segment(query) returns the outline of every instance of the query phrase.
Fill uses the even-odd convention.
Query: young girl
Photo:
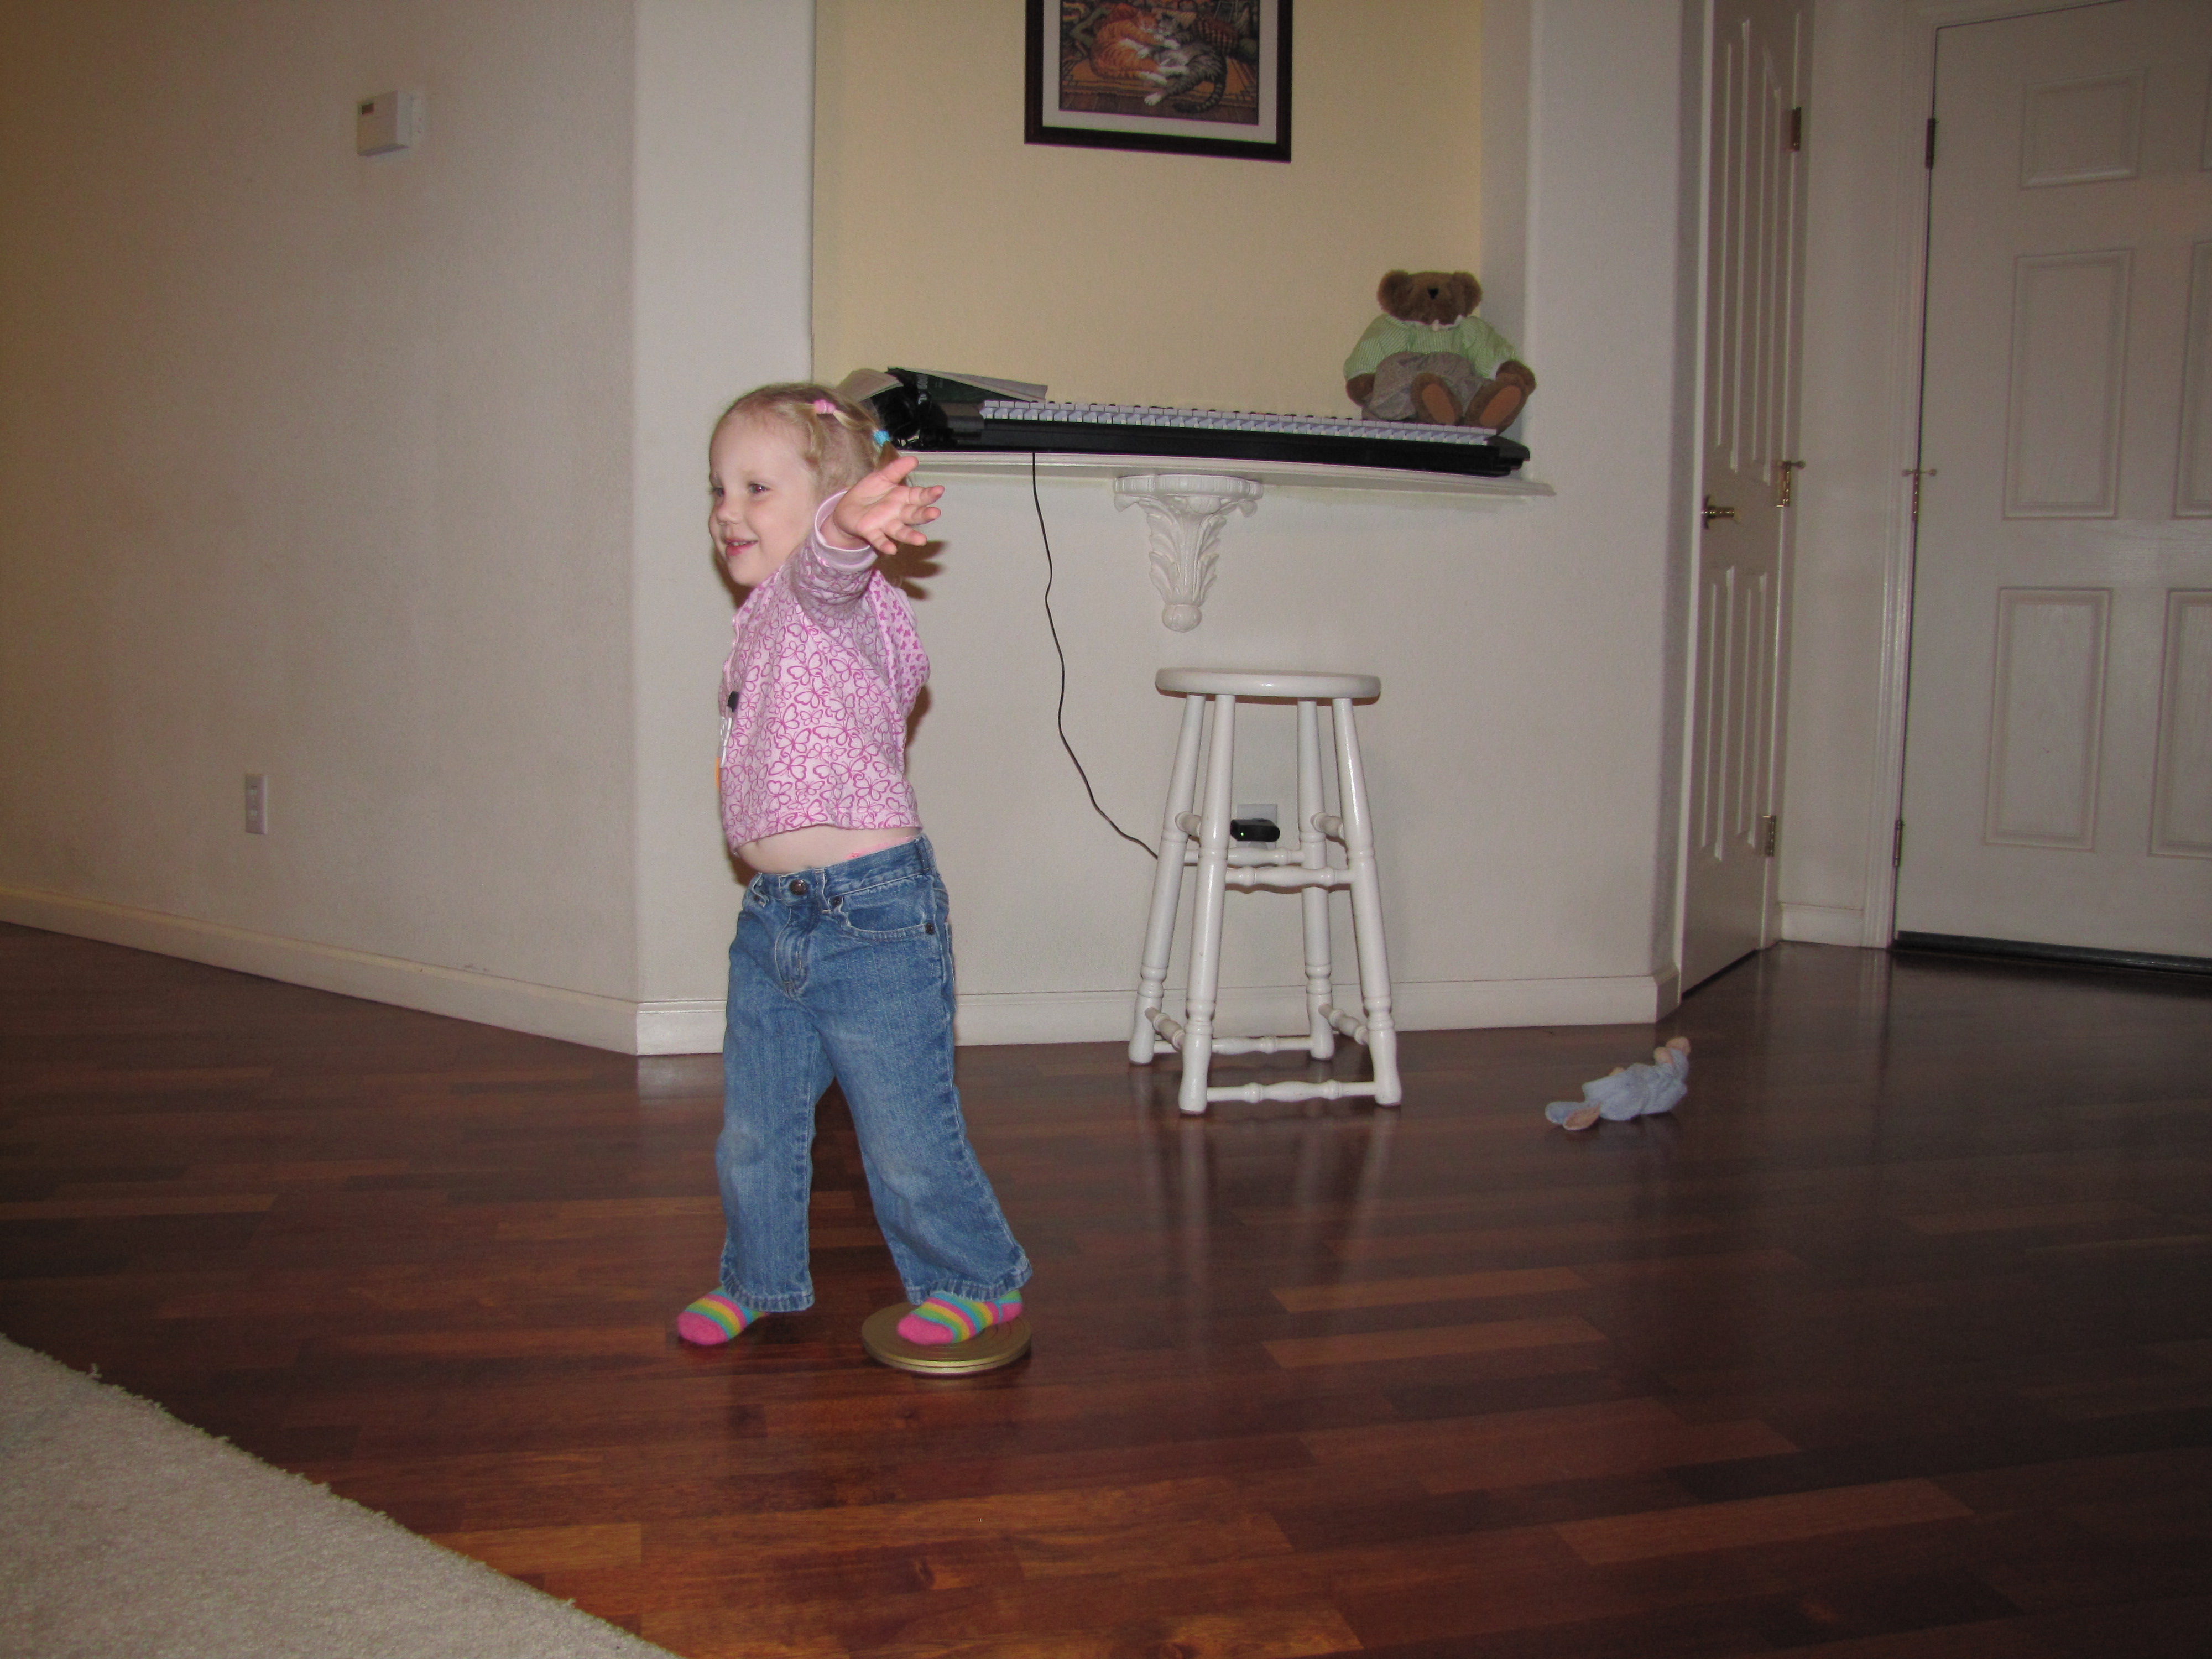
[[[699,1346],[726,1343],[763,1316],[811,1307],[807,1225],[815,1105],[834,1078],[850,1104],[873,1204],[913,1309],[896,1328],[917,1344],[949,1345],[1018,1316],[1030,1269],[967,1140],[953,1074],[954,976],[946,896],[903,772],[906,720],[929,668],[903,596],[872,568],[877,554],[923,543],[942,490],[905,483],[917,459],[889,454],[866,413],[819,386],[767,386],[740,398],[718,421],[710,445],[710,532],[736,582],[751,590],[735,617],[735,644],[722,676],[721,808],[726,840],[756,875],[746,890],[729,959],[723,1125],[715,1155],[727,1232],[718,1288],[686,1307],[676,1322],[682,1339]]]

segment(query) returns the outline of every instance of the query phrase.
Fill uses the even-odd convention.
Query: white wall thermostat
[[[423,97],[420,92],[394,90],[361,100],[356,107],[356,151],[362,157],[409,151],[420,139],[423,125]]]

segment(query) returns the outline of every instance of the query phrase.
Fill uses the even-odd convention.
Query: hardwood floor
[[[1109,1045],[963,1049],[961,1076],[975,1140],[1035,1265],[1032,1357],[982,1379],[925,1381],[870,1364],[857,1327],[897,1293],[840,1103],[825,1103],[814,1207],[818,1306],[713,1352],[673,1343],[672,1313],[709,1284],[720,1230],[711,1178],[719,1061],[628,1059],[21,928],[0,927],[0,1329],[684,1655],[870,1655],[870,1659],[1733,1655],[1818,1646],[1834,1659],[2207,1655],[2212,1626],[2212,987],[2190,980],[1783,946],[1713,981],[1659,1030],[1694,1039],[1691,1094],[1676,1115],[1567,1138],[1539,1109],[1653,1042],[1645,1027],[1418,1033],[1405,1037],[1406,1105],[1230,1106],[1181,1121],[1170,1070],[1134,1073]]]

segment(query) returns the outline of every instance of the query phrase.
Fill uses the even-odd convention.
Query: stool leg
[[[1395,1104],[1403,1097],[1396,1057],[1395,1025],[1370,811],[1351,699],[1333,700],[1333,721],[1338,763],[1340,815],[1344,823],[1363,1001],[1378,1105]]]
[[[1158,1034],[1152,1018],[1162,1006],[1188,837],[1177,823],[1178,817],[1192,810],[1205,698],[1194,696],[1186,697],[1184,713],[1164,810],[1148,925],[1141,962],[1129,1056],[1133,1064],[1149,1064],[1156,1051]]]
[[[1236,708],[1235,696],[1216,696],[1207,757],[1207,779],[1200,828],[1188,989],[1187,994],[1179,1107],[1187,1115],[1205,1112],[1218,992],[1228,851]]]
[[[1334,1054],[1335,1032],[1326,1012],[1331,1000],[1332,968],[1328,888],[1312,885],[1302,892],[1304,967],[1306,978],[1310,1055],[1316,1059],[1328,1059]],[[1297,821],[1303,867],[1310,872],[1327,869],[1327,839],[1314,821],[1322,811],[1317,706],[1312,700],[1297,702]]]

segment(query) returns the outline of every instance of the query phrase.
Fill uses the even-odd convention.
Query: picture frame
[[[1286,161],[1291,159],[1292,0],[1026,0],[1025,143]]]

